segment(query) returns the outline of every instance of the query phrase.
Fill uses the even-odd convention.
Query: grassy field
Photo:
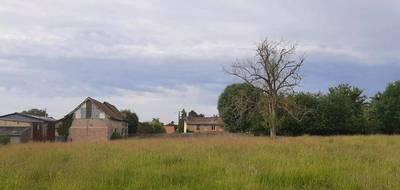
[[[244,137],[227,135],[222,136],[187,138],[159,138],[124,140],[106,143],[90,144],[79,143],[61,144],[28,144],[0,146],[0,189],[138,189],[319,189],[400,189],[400,136],[365,136],[343,137],[295,137],[272,140],[266,137]]]

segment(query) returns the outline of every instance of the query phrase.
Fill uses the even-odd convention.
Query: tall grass
[[[113,142],[92,144],[81,143],[59,144],[27,144],[0,146],[0,189],[182,189],[364,189],[400,189],[400,136],[365,136],[343,137],[304,137],[282,138],[272,140],[266,137],[244,137],[227,135],[223,136],[187,138],[159,138],[123,140]]]

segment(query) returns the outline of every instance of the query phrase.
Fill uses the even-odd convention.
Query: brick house
[[[193,133],[209,133],[220,132],[224,132],[224,127],[223,129],[224,124],[221,118],[219,117],[188,117],[184,122],[184,133],[192,132]]]
[[[175,133],[175,127],[176,126],[172,125],[168,124],[170,125],[165,125],[164,127],[166,135],[167,134],[171,134]]]
[[[54,141],[55,139],[55,124],[56,120],[54,118],[37,116],[27,114],[17,113],[13,113],[1,116],[0,117],[0,135],[5,135],[10,137],[11,143],[22,143],[31,141],[35,142]]]
[[[73,120],[71,126],[69,130],[69,137],[68,137],[70,141],[80,141],[84,140],[93,141],[105,141],[110,139],[113,133],[119,134],[124,137],[128,137],[128,124],[121,112],[113,105],[107,102],[102,103],[92,98],[88,97],[77,107],[69,114],[73,114]]]

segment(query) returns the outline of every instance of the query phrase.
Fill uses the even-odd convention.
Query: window
[[[92,102],[88,101],[86,103],[86,114],[85,118],[88,119],[90,119],[92,116]]]
[[[101,119],[105,119],[105,113],[101,112],[99,114],[99,118]]]
[[[79,119],[85,119],[86,117],[86,107],[84,104],[83,106],[79,108],[76,112],[76,118]]]
[[[79,108],[75,113],[75,117],[76,119],[80,119],[81,117],[81,112]]]
[[[99,110],[96,106],[96,105],[93,104],[92,107],[92,118],[95,119],[105,119],[105,113]]]

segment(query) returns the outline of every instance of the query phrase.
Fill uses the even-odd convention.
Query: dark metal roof
[[[221,118],[219,117],[188,117],[186,120],[188,125],[217,125],[222,126],[223,124],[223,122]]]
[[[50,117],[44,117],[31,115],[27,114],[17,113],[11,113],[13,114],[9,114],[1,116],[0,115],[0,120],[16,121],[23,122],[49,122],[56,121],[54,118]]]

